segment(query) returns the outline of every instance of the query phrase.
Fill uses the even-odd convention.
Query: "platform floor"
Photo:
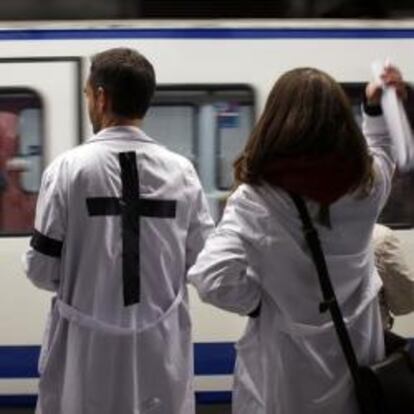
[[[230,414],[231,410],[230,405],[205,405],[197,407],[197,414]],[[9,408],[11,409],[4,408],[6,409],[0,409],[0,414],[34,414],[34,411],[30,409],[15,409]]]

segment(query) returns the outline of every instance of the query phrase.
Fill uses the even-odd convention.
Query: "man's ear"
[[[96,98],[97,97],[96,101],[99,108],[102,112],[107,112],[110,106],[110,100],[107,91],[101,86],[97,88]]]

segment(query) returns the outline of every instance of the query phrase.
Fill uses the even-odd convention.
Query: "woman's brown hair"
[[[331,77],[318,69],[310,68],[298,68],[287,72],[278,79],[271,91],[266,103],[264,111],[254,128],[243,152],[234,163],[236,184],[245,183],[260,185],[261,181],[266,181],[265,168],[282,158],[328,154],[332,153],[351,161],[351,165],[354,170],[356,178],[349,192],[361,189],[365,192],[371,188],[373,179],[372,162],[365,139],[353,116],[351,105],[341,86]]]

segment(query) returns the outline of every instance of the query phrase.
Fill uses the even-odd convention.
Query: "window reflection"
[[[0,89],[0,235],[12,235],[27,234],[32,231],[37,193],[39,188],[42,165],[42,117],[41,100],[35,92],[25,89]]]

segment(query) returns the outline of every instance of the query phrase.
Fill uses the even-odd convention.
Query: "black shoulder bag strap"
[[[358,364],[354,350],[345,324],[343,318],[329,275],[324,255],[322,249],[318,233],[314,226],[306,205],[303,199],[299,196],[295,194],[289,193],[299,213],[303,226],[304,235],[311,252],[313,261],[316,267],[323,297],[323,301],[319,307],[321,314],[329,310],[345,357],[355,384],[358,399],[359,381]]]

